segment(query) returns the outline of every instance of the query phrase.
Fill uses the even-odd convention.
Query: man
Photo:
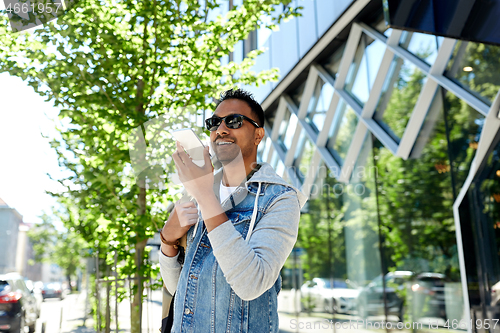
[[[246,332],[257,333],[278,332],[277,295],[281,288],[280,270],[296,242],[300,210],[306,200],[304,196],[278,176],[269,164],[257,164],[257,148],[264,135],[264,114],[262,108],[248,92],[239,89],[229,90],[222,94],[213,116],[206,120],[207,129],[211,131],[210,139],[213,150],[223,167],[214,175],[207,146],[204,167],[195,165],[179,144],[173,157],[179,176],[186,190],[197,201],[197,206],[192,202],[178,203],[161,232],[162,242],[160,258],[161,275],[170,293],[175,293],[173,332]],[[187,243],[184,264],[179,264],[177,243],[187,232]]]

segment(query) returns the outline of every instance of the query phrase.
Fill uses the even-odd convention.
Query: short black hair
[[[221,93],[220,98],[216,102],[216,109],[224,100],[237,99],[245,102],[248,104],[252,111],[258,117],[257,122],[262,128],[264,125],[264,112],[261,106],[255,99],[253,95],[249,92],[239,88],[237,89],[230,89]]]

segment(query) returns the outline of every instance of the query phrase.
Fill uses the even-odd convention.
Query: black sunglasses
[[[237,129],[243,126],[243,120],[246,120],[259,129],[261,127],[253,120],[243,115],[237,114],[232,114],[227,116],[223,117],[212,116],[212,117],[205,120],[205,124],[206,128],[210,131],[216,131],[223,121],[224,121],[227,127],[231,129]]]

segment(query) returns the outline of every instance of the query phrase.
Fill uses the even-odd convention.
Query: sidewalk
[[[89,312],[90,304],[86,304],[86,292],[85,290],[80,293],[68,295],[64,301],[64,306],[62,310],[62,320],[60,320],[61,329],[60,333],[96,333],[94,326],[94,319],[92,315],[85,316],[85,311]],[[156,333],[160,330],[161,322],[162,296],[161,291],[153,291],[150,298],[143,303],[142,330],[143,333]],[[118,324],[120,333],[130,333],[130,303],[128,299],[118,304]],[[53,322],[47,323],[45,333],[55,333],[59,332],[59,319],[57,323]],[[116,316],[114,302],[112,302],[111,313],[111,332],[116,332],[115,317]],[[40,323],[37,333],[42,332]]]
[[[85,316],[85,311],[89,312],[90,304],[86,304],[86,291],[84,290],[78,294],[71,294],[66,297],[65,301],[66,303],[62,313],[61,329],[61,333],[95,333],[94,326],[94,321],[91,315]],[[47,331],[46,333],[51,333]]]

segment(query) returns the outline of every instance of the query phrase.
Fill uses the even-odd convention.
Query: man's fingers
[[[174,161],[175,166],[178,171],[180,170],[180,166],[183,165],[183,162],[177,151],[175,151],[172,156],[172,157]]]
[[[182,146],[177,140],[176,142],[177,152],[176,150],[177,156],[183,161],[181,162],[185,164],[189,161],[191,161],[191,159]]]
[[[186,208],[196,208],[196,206],[194,202],[190,201],[184,202],[179,202],[179,200],[176,204],[177,207]]]

